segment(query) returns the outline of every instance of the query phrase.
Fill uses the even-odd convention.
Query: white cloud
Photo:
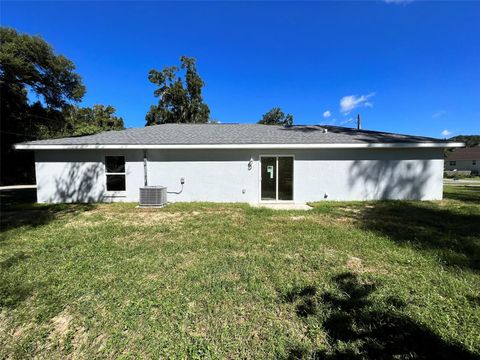
[[[413,1],[414,0],[383,0],[385,3],[390,4],[398,4],[396,5],[403,4],[407,4]]]
[[[446,129],[442,131],[441,134],[442,136],[446,137],[452,134],[452,132],[448,130],[446,130]]]
[[[328,110],[327,110],[323,113],[323,117],[325,118],[329,118],[331,116],[331,112]]]
[[[445,110],[441,110],[439,111],[438,111],[432,114],[432,118],[436,118],[441,116],[447,113],[446,112]]]
[[[354,109],[358,107],[373,107],[373,103],[367,100],[375,95],[375,93],[369,93],[371,94],[363,95],[354,95],[344,96],[340,101],[340,111],[345,114],[349,113]]]

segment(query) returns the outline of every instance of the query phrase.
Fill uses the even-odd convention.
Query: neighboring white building
[[[37,189],[37,198],[39,203],[118,201],[138,202],[139,188],[145,185],[162,185],[168,187],[168,201],[257,202],[290,202],[301,203],[309,201],[332,200],[408,199],[437,200],[443,198],[443,148],[464,146],[462,143],[451,143],[437,139],[329,126],[292,126],[288,127],[251,124],[167,124],[142,128],[106,132],[89,136],[28,142],[15,145],[18,150],[35,150]]]
[[[448,154],[447,158],[445,160],[445,170],[451,171],[455,170],[462,171],[470,171],[473,173],[480,174],[480,147],[474,147],[468,148],[458,149]]]

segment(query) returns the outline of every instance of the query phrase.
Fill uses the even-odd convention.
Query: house
[[[431,138],[329,126],[273,126],[253,124],[165,124],[149,127],[106,132],[88,136],[26,142],[14,146],[20,150],[35,150],[37,197],[39,203],[117,201],[138,202],[139,188],[147,185],[165,185],[169,191],[168,201],[256,202],[302,202],[325,200],[418,199],[427,200],[442,199],[443,154],[445,148],[463,146],[463,144]]]
[[[445,170],[450,171],[456,170],[461,171],[470,171],[474,174],[480,174],[480,147],[474,147],[468,148],[458,149],[452,152],[450,152],[445,160]]]

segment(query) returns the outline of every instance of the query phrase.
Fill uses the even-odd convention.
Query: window
[[[450,166],[456,166],[456,161],[450,161]]]
[[[106,191],[126,191],[125,157],[124,156],[105,156],[106,180]]]
[[[472,160],[472,165],[475,166],[476,166],[476,160]]]

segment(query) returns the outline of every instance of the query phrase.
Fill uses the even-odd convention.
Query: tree
[[[59,108],[71,101],[80,101],[85,93],[85,89],[80,76],[74,72],[75,68],[74,63],[63,56],[55,54],[51,46],[40,37],[23,34],[18,34],[15,29],[1,27],[0,32],[0,79],[2,87],[16,92],[25,91],[27,86],[37,95],[42,97],[48,107]]]
[[[265,114],[263,115],[262,119],[258,121],[258,124],[271,125],[276,125],[291,126],[293,123],[293,116],[290,114],[285,114],[280,108],[276,107],[275,107]]]
[[[13,144],[25,141],[74,135],[88,134],[112,128],[123,128],[123,119],[115,117],[115,108],[97,105],[92,109],[78,107],[73,104],[81,100],[86,90],[81,78],[75,71],[74,63],[63,56],[55,54],[51,46],[40,37],[21,34],[10,28],[0,27],[0,120],[1,166],[0,183],[30,183],[34,181],[33,154],[26,152],[17,152],[12,149]],[[31,104],[28,93],[38,96],[39,100]]]
[[[63,110],[63,116],[65,120],[65,125],[62,136],[78,136],[94,134],[102,131],[113,130],[120,130],[124,129],[124,122],[122,117],[117,117],[115,113],[116,111],[114,107],[101,105],[94,105],[92,109],[87,107],[82,108],[75,106],[69,106]]]
[[[79,75],[74,72],[75,68],[74,64],[64,56],[56,55],[50,45],[40,37],[20,34],[15,29],[0,27],[0,94],[1,98],[0,109],[1,169],[0,183],[33,181],[33,154],[16,152],[11,148],[14,143],[41,138],[41,132],[47,128],[61,127],[61,118],[57,110],[71,102],[80,101],[85,92],[85,88]],[[29,91],[40,98],[41,102],[30,104],[28,96]]]
[[[467,149],[468,148],[475,147],[479,147],[480,145],[480,135],[458,135],[448,139],[448,141],[457,142],[461,142],[465,143]],[[451,152],[455,151],[455,148],[446,148],[444,151],[444,157],[446,158]]]
[[[197,72],[194,58],[183,56],[180,58],[181,64],[181,70],[185,70],[184,79],[177,75],[180,70],[177,66],[165,67],[162,71],[150,70],[148,80],[159,87],[154,92],[154,96],[159,98],[158,104],[151,106],[146,116],[146,126],[150,125],[170,123],[208,123],[210,111],[208,105],[204,103],[201,93],[204,85],[203,81]]]
[[[461,142],[465,143],[467,148],[470,147],[475,147],[480,146],[480,135],[459,135],[450,138],[449,141]]]

